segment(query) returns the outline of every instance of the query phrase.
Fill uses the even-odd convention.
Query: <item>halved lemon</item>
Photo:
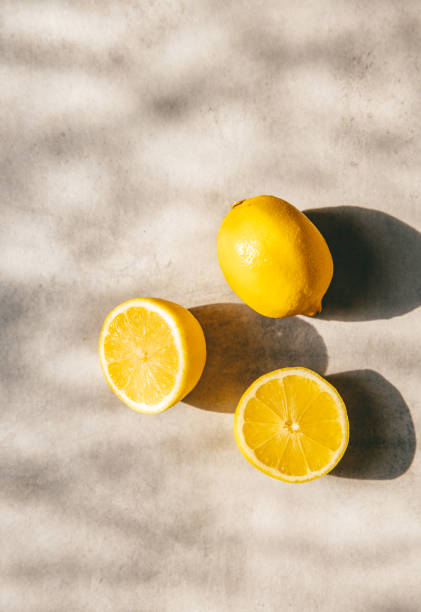
[[[206,347],[203,331],[197,319],[185,308],[172,302],[155,298],[140,298],[130,300],[114,308],[106,318],[101,331],[99,343],[99,353],[101,365],[106,379],[110,387],[123,402],[136,411],[155,414],[164,411],[186,396],[197,383],[202,373],[206,358]]]
[[[236,442],[244,457],[255,467],[269,476],[291,483],[310,481],[322,476],[332,470],[340,460],[346,449],[349,437],[349,424],[345,405],[337,390],[318,374],[308,369],[295,367],[282,369],[265,374],[254,382],[243,395],[235,411],[234,432]]]

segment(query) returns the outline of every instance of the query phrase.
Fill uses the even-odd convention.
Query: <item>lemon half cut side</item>
[[[99,343],[99,356],[104,375],[110,387],[123,402],[136,411],[152,414],[164,411],[185,397],[197,383],[202,373],[206,358],[206,347],[203,331],[197,319],[184,307],[166,300],[155,298],[140,298],[127,301],[113,309],[106,318],[101,331]]]
[[[349,438],[349,426],[346,408],[342,399],[336,389],[318,374],[305,368],[294,367],[281,369],[265,374],[254,382],[243,395],[235,411],[234,432],[236,442],[244,457],[255,467],[269,476],[291,483],[306,482],[321,477],[333,469],[341,459],[347,447]]]

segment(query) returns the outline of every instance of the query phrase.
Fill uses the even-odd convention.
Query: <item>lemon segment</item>
[[[148,413],[156,413],[165,410],[187,395],[197,383],[203,370],[206,357],[206,349],[204,335],[199,323],[189,311],[174,303],[154,298],[140,298],[128,301],[114,308],[104,322],[99,341],[99,353],[101,365],[106,379],[111,388],[123,402],[135,410]]]
[[[255,381],[245,392],[236,409],[234,427],[234,433],[237,444],[244,457],[256,468],[273,477],[288,482],[305,482],[320,477],[334,468],[345,452],[349,437],[349,428],[346,408],[338,392],[324,379],[316,373],[304,368],[286,368],[266,374]]]

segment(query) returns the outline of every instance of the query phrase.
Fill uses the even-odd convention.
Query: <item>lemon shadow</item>
[[[360,479],[375,479],[380,480],[397,478],[408,470],[414,457],[416,448],[416,438],[413,422],[408,408],[399,391],[380,374],[371,370],[357,370],[330,375],[326,377],[337,389],[341,395],[347,408],[350,426],[350,438],[348,448],[339,464],[330,474],[337,476]]]
[[[265,373],[279,368],[291,366],[303,366],[323,374],[327,368],[328,359],[326,347],[322,338],[310,323],[298,317],[279,319],[267,318],[258,314],[244,304],[230,303],[216,303],[189,309],[201,324],[205,334],[207,347],[207,359],[204,371],[198,385],[183,401],[198,408],[218,412],[234,412],[242,393],[256,378]]]
[[[331,251],[334,264],[334,275],[330,286],[323,300],[323,309],[317,318],[348,321],[359,321],[379,319],[388,319],[411,311],[421,304],[421,234],[413,228],[394,217],[383,212],[355,206],[341,206],[303,211],[305,215],[316,225],[325,238]]]

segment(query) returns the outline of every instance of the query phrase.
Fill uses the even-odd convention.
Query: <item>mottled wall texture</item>
[[[0,273],[1,399],[0,422],[0,611],[5,612],[319,612],[419,612],[421,598],[421,465],[417,447],[421,423],[421,238],[420,127],[421,5],[419,1],[149,0],[2,0],[0,7]],[[322,315],[281,320],[265,319],[241,304],[225,283],[216,258],[216,231],[231,202],[262,193],[281,196],[307,212],[326,236],[335,260],[335,276]],[[258,473],[239,454],[232,439],[233,411],[241,392],[260,373],[286,365],[305,365],[328,377],[342,393],[350,412],[351,440],[347,455],[332,475],[304,485],[286,485]],[[142,296],[166,297],[193,309],[207,335],[209,358],[203,378],[192,394],[170,411],[154,417],[135,414],[115,398],[103,380],[96,353],[99,330],[106,313],[122,300]]]

